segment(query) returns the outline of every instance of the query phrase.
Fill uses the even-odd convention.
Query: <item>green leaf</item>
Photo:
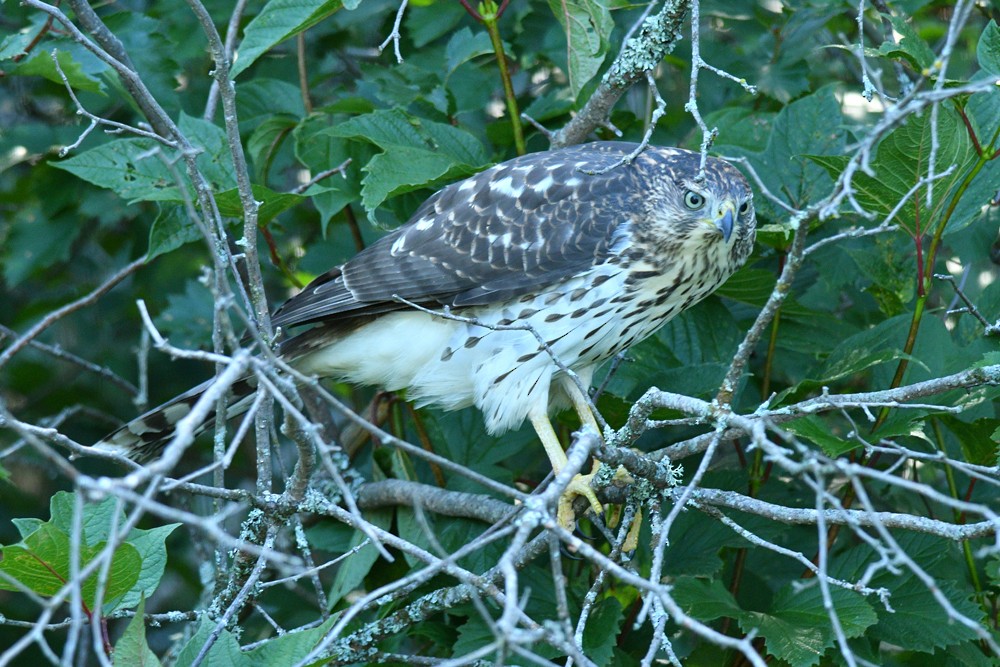
[[[44,14],[38,13],[31,22],[30,27],[26,26],[16,32],[12,32],[0,40],[0,61],[23,57],[28,53],[27,49],[47,27],[47,22]]]
[[[90,75],[71,53],[64,50],[56,50],[56,58],[63,74],[73,89],[104,94],[104,84],[97,78]],[[50,52],[46,51],[40,51],[13,69],[14,74],[25,76],[40,76],[58,84],[64,85],[63,80],[60,76]]]
[[[80,522],[84,542],[89,546],[106,541],[110,535],[110,528],[113,522],[124,519],[124,515],[120,511],[116,511],[117,501],[109,497],[97,503],[82,503],[83,512]],[[76,510],[77,495],[62,491],[53,495],[50,501],[51,524],[67,533],[72,532]]]
[[[876,158],[870,164],[876,175],[872,176],[859,171],[855,174],[852,181],[858,203],[881,219],[888,216],[919,180],[927,175],[932,145],[932,135],[936,128],[938,147],[934,170],[939,175],[954,167],[950,175],[935,181],[932,187],[936,197],[929,211],[926,202],[926,185],[911,195],[891,220],[914,234],[919,220],[921,235],[932,228],[949,197],[946,196],[965,174],[975,156],[966,130],[956,111],[949,107],[940,106],[936,124],[932,123],[932,114],[927,112],[920,116],[910,116],[904,124],[898,127],[879,144]],[[834,179],[842,172],[849,158],[836,155],[809,155],[810,159],[823,166]],[[964,222],[953,217],[949,224],[960,224]]]
[[[922,72],[931,68],[936,58],[935,53],[926,42],[920,37],[910,21],[906,17],[899,15],[894,15],[889,17],[894,29],[901,37],[897,43],[888,41],[882,44],[879,49],[879,54],[891,57],[900,56],[909,61],[918,72]]]
[[[255,78],[237,84],[237,108],[241,133],[249,132],[257,129],[263,122],[273,117],[299,119],[306,116],[301,90],[291,82],[278,79],[264,78]]]
[[[477,614],[470,617],[458,628],[458,637],[452,648],[452,657],[456,659],[461,658],[490,644],[495,643],[496,639],[494,632],[495,623],[488,622]],[[487,661],[493,661],[496,655],[495,651],[479,657]]]
[[[113,655],[113,664],[117,667],[159,667],[161,664],[156,655],[150,650],[146,638],[144,619],[145,607],[145,598],[139,601],[135,611],[135,615],[128,624],[125,631],[116,643]]]
[[[270,0],[261,11],[245,28],[237,59],[230,71],[230,77],[234,79],[256,61],[264,53],[279,43],[302,32],[322,21],[342,7],[352,9],[359,4],[361,0],[279,0]]]
[[[447,69],[446,81],[459,66],[477,57],[495,53],[488,33],[482,31],[474,34],[469,27],[465,27],[453,34],[446,47],[445,58]]]
[[[138,138],[128,138],[115,140],[58,162],[51,162],[52,166],[68,171],[82,179],[100,187],[110,189],[131,204],[137,201],[180,201],[182,197],[176,181],[164,163],[162,156],[152,149],[159,145],[151,140]]]
[[[0,549],[2,556],[0,570],[36,593],[46,597],[55,595],[76,573],[71,571],[71,543],[69,535],[50,523],[43,525],[20,542]],[[141,557],[134,546],[124,542],[114,550],[102,597],[105,613],[118,607],[122,598],[137,582],[141,565]],[[100,571],[99,567],[81,583],[81,598],[89,610],[95,609]],[[99,542],[93,545],[79,544],[78,564],[81,569],[101,554],[107,543]],[[20,590],[17,586],[5,579],[0,579],[0,590]]]
[[[996,76],[1000,76],[1000,27],[995,20],[991,20],[987,25],[984,30],[977,45],[977,59],[981,68]]]
[[[255,167],[256,178],[261,181],[265,180],[271,164],[281,145],[298,124],[294,118],[287,116],[271,116],[258,125],[247,142],[247,152]]]
[[[291,193],[282,193],[276,192],[264,186],[255,184],[251,186],[254,199],[260,204],[258,210],[258,225],[264,226],[280,214],[304,201],[306,197]],[[215,199],[220,212],[223,216],[243,219],[244,212],[239,192],[236,188],[217,194]]]
[[[178,248],[193,241],[204,238],[204,236],[196,225],[187,218],[187,212],[182,205],[165,205],[160,207],[158,215],[150,227],[147,255],[149,260]]]
[[[721,555],[724,547],[746,548],[749,543],[730,529],[717,522],[708,523],[698,520],[689,514],[683,514],[677,518],[671,532],[670,557],[665,565],[665,574],[679,579],[684,576],[711,576],[720,571],[723,565]]]
[[[787,430],[816,444],[829,456],[835,457],[860,446],[860,442],[856,440],[850,440],[834,435],[823,420],[816,416],[810,415],[799,419],[784,425]]]
[[[414,147],[430,149],[427,139],[419,130],[421,120],[408,115],[400,110],[379,110],[359,116],[329,128],[326,133],[332,136],[362,140],[374,144],[383,150],[387,150],[397,146]]]
[[[376,547],[369,543],[364,546],[356,552],[348,555],[338,569],[328,594],[329,609],[334,609],[339,601],[350,592],[360,587],[374,565],[381,557]],[[393,514],[391,510],[380,510],[372,512],[366,512],[365,519],[377,527],[387,529],[391,526]],[[349,547],[352,549],[369,539],[360,531],[356,531],[352,537]]]
[[[624,618],[624,614],[621,603],[615,598],[610,597],[602,600],[595,605],[584,630],[583,639],[584,654],[597,665],[608,665],[613,664],[612,659]]]
[[[181,524],[175,523],[151,529],[132,529],[125,542],[134,547],[141,558],[141,565],[136,582],[129,591],[122,599],[118,606],[125,608],[137,605],[144,599],[150,597],[158,587],[164,573],[167,561],[166,539]]]
[[[739,618],[744,612],[733,597],[720,580],[714,579],[709,580],[688,576],[678,577],[673,583],[671,594],[684,611],[696,619],[702,621],[712,621],[719,618]]]
[[[875,624],[879,620],[870,604],[860,594],[832,586],[829,591],[833,607],[832,612],[825,608],[821,590],[818,584],[799,591],[790,584],[782,588],[774,599],[772,608],[767,612],[744,612],[740,619],[740,626],[745,632],[757,628],[764,639],[769,653],[795,667],[808,667],[817,664],[828,648],[834,645],[835,638],[830,619],[830,613],[835,613],[845,636],[849,638],[862,636],[866,629]]]
[[[745,107],[728,107],[706,114],[705,121],[708,127],[719,127],[719,139],[716,143],[722,153],[727,153],[726,147],[731,146],[738,147],[751,152],[763,152],[766,148],[776,115],[774,112],[764,112]]]
[[[891,614],[880,611],[878,631],[883,641],[889,642],[908,650],[928,651],[975,639],[977,635],[972,629],[951,620],[932,592],[911,573],[901,585],[890,586],[892,607],[896,612]],[[948,580],[938,580],[936,584],[938,591],[961,613],[978,623],[983,623],[983,611],[969,599],[973,593],[967,586],[959,587],[956,582]],[[883,581],[876,581],[871,585],[888,585]]]
[[[40,519],[34,518],[15,518],[10,520],[18,531],[20,536],[22,539],[26,537],[46,523]]]
[[[988,466],[995,466],[998,462],[998,442],[1000,442],[1000,430],[996,419],[980,419],[970,423],[963,421],[951,415],[942,415],[937,418],[953,433],[959,442],[966,462],[977,465]]]
[[[236,187],[236,180],[232,160],[232,155],[227,136],[223,128],[208,121],[182,113],[178,122],[178,127],[195,148],[201,151],[195,160],[200,172],[214,192],[218,192]]]
[[[200,664],[215,667],[244,667],[246,662],[236,638],[229,630],[223,628],[209,649],[202,658]],[[174,667],[190,667],[199,655],[215,630],[216,621],[202,615],[195,633],[179,652]]]
[[[167,558],[165,540],[180,524],[174,523],[148,530],[135,528],[131,530],[125,542],[134,547],[142,560],[140,571],[135,585],[120,603],[121,608],[135,606],[144,597],[149,597],[157,587],[162,576]],[[107,498],[97,503],[84,503],[81,524],[84,540],[89,545],[103,544],[110,538],[112,525],[122,525],[126,519],[124,512],[117,508],[118,504],[114,498]],[[74,494],[59,491],[50,500],[50,510],[53,524],[68,534],[72,531],[75,502]]]
[[[794,205],[801,206],[828,193],[832,186],[832,180],[822,170],[807,159],[811,155],[843,155],[847,134],[841,120],[842,114],[832,86],[827,86],[784,107],[773,119],[766,147],[763,152],[753,152],[739,145],[733,146],[733,152],[746,156],[771,192],[784,194]],[[762,197],[759,201],[759,212],[769,213],[773,206]],[[743,144],[752,145],[756,140],[742,139]],[[781,213],[775,210],[773,214],[779,218]]]
[[[362,181],[362,203],[370,219],[374,219],[374,212],[387,198],[426,187],[430,184],[439,180],[451,180],[476,173],[471,168],[456,163],[450,156],[428,150],[403,146],[397,146],[386,152],[373,157],[363,169],[367,174]]]
[[[481,143],[470,134],[446,124],[413,117],[399,110],[380,110],[352,119],[323,131],[331,136],[353,139],[373,144],[384,150],[382,154],[375,155],[364,168],[366,175],[362,182],[362,203],[369,217],[374,220],[374,210],[389,197],[475,173],[487,164],[488,157]]]
[[[549,0],[549,6],[562,27],[566,42],[566,59],[570,88],[574,97],[578,96],[583,87],[596,75],[603,63],[608,50],[608,38],[614,25],[608,6],[603,0]]]
[[[243,653],[239,664],[249,667],[270,667],[276,665],[288,665],[295,664],[304,659],[319,643],[326,635],[337,619],[330,618],[323,623],[316,627],[299,632],[287,633],[267,641],[253,650]]]
[[[131,203],[138,201],[182,201],[181,187],[191,190],[187,181],[179,182],[166,164],[173,156],[163,154],[163,146],[149,139],[129,138],[115,140],[59,162],[51,162],[53,166],[70,172],[82,179],[101,187],[110,189]],[[224,130],[209,122],[182,114],[178,124],[180,130],[200,153],[196,158],[199,170],[213,190],[218,191],[236,187],[230,152]],[[183,168],[177,172],[183,174]]]
[[[342,174],[335,174],[310,187],[304,194],[312,199],[321,216],[321,227],[325,236],[330,219],[348,205],[360,199],[361,166],[370,158],[371,150],[369,146],[331,135],[325,131],[329,126],[329,118],[315,115],[302,121],[293,132],[295,143],[295,154],[298,160],[308,167],[313,176],[344,163],[350,157],[351,162]]]

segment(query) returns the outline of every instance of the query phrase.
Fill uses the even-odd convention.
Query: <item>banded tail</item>
[[[95,444],[92,448],[105,452],[121,455],[140,463],[157,458],[173,436],[178,422],[190,413],[196,403],[215,380],[205,382],[187,391],[133,419]],[[227,419],[231,419],[244,413],[251,407],[256,389],[255,383],[248,377],[235,382],[230,389],[230,400],[227,411]],[[213,424],[216,410],[212,408],[197,429],[196,434],[202,433]]]

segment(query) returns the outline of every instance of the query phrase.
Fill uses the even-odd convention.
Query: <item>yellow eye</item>
[[[701,195],[693,191],[688,190],[685,195],[684,202],[687,208],[691,210],[698,210],[704,207],[705,203],[705,198]]]

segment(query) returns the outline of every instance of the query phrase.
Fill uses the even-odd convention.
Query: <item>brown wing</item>
[[[634,143],[600,142],[523,156],[495,166],[465,180],[446,187],[424,202],[408,223],[384,237],[341,266],[317,278],[275,313],[273,325],[285,327],[320,321],[376,314],[407,307],[394,296],[424,305],[470,306],[504,301],[556,283],[604,260],[618,228],[640,210],[643,189],[635,182],[643,177],[631,166],[621,166],[596,176],[586,173],[607,168],[635,149]]]

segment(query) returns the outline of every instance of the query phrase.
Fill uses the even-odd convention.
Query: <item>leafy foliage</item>
[[[997,233],[1000,174],[1000,16],[989,3],[917,2],[840,2],[699,2],[700,23],[679,40],[660,13],[692,2],[639,6],[601,0],[494,3],[283,0],[252,4],[236,19],[229,81],[217,84],[228,63],[214,61],[235,3],[205,3],[216,37],[191,10],[158,0],[128,5],[73,3],[74,13],[29,0],[4,4],[0,87],[0,528],[0,662],[86,662],[97,645],[117,664],[405,664],[413,656],[520,664],[649,664],[666,659],[683,665],[997,664],[1000,571],[996,551],[1000,448]],[[258,328],[261,312],[408,218],[435,189],[514,156],[519,146],[510,108],[553,130],[588,121],[589,137],[699,148],[704,130],[718,130],[711,152],[731,158],[752,180],[759,231],[754,257],[724,287],[599,373],[597,407],[609,424],[608,441],[636,447],[642,462],[626,504],[643,510],[638,550],[623,556],[615,520],[580,519],[586,541],[541,528],[549,508],[532,505],[512,522],[484,518],[537,488],[549,471],[530,427],[493,439],[474,410],[443,414],[342,384],[325,387],[352,415],[289,384],[261,349],[273,332]],[[280,411],[231,448],[234,429],[189,447],[173,468],[133,467],[80,454],[125,418],[191,388],[245,352],[263,389],[281,394]],[[629,34],[640,84],[623,91],[603,80]],[[588,120],[589,101],[622,95],[609,117]],[[527,150],[548,149],[550,136],[526,123]],[[672,490],[665,457],[684,466],[683,486]],[[144,334],[139,298],[164,342]],[[569,443],[576,421],[561,415],[556,426]],[[497,17],[498,45],[477,13]],[[368,438],[355,414],[383,429]],[[147,262],[112,281],[110,277],[142,256]],[[378,488],[395,490],[390,502],[371,500]],[[666,104],[644,87],[648,70]],[[45,646],[22,626],[38,621]],[[702,60],[691,59],[692,33]]]

